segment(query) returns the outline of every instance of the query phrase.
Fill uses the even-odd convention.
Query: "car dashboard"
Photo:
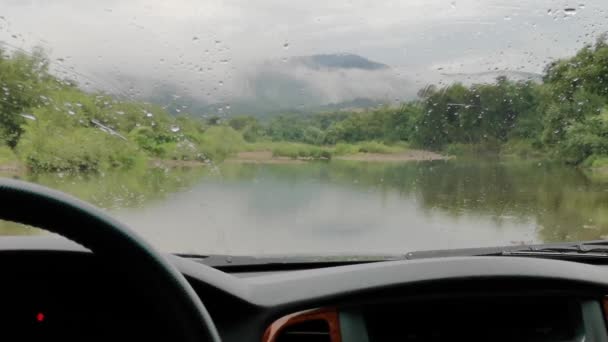
[[[517,257],[463,257],[394,261],[315,269],[228,273],[202,264],[195,260],[169,255],[169,259],[187,278],[207,308],[224,341],[292,342],[303,341],[345,342],[466,340],[524,341],[608,341],[605,320],[605,297],[608,293],[608,269],[604,266],[564,261]],[[66,241],[29,238],[0,239],[0,261],[4,271],[2,306],[0,316],[8,332],[16,333],[22,340],[49,339],[102,341],[134,339],[163,340],[165,329],[158,313],[161,309],[147,293],[155,284],[141,284],[78,245]]]

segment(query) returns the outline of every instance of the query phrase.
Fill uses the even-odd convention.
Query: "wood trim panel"
[[[323,320],[328,323],[331,342],[341,342],[341,338],[339,316],[337,309],[332,307],[333,308],[323,308],[303,311],[284,316],[275,321],[266,329],[261,342],[275,342],[281,332],[285,330],[286,328],[295,324],[313,320]]]

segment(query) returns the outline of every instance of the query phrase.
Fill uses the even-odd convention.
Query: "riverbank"
[[[407,151],[388,153],[359,153],[336,156],[332,159],[341,160],[359,161],[372,162],[399,162],[418,161],[441,160],[451,159],[451,157],[439,154],[434,152],[421,150],[407,150]],[[262,151],[249,151],[237,153],[234,157],[225,160],[226,163],[243,163],[276,164],[301,164],[315,159],[308,157],[296,157],[294,158],[274,155],[272,151]]]

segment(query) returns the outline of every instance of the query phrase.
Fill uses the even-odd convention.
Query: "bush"
[[[514,139],[510,140],[502,146],[500,153],[503,156],[508,157],[512,156],[522,158],[540,158],[544,156],[544,152],[539,148],[538,143],[532,140],[524,139]]]
[[[17,161],[18,158],[10,147],[2,145],[0,145],[0,165],[9,163]]]
[[[281,144],[276,144],[272,150],[273,156],[288,157],[294,159],[300,158],[305,159],[331,159],[333,153],[330,149],[326,147],[322,147],[311,145],[295,143],[283,143]]]
[[[374,141],[370,141],[368,142],[363,142],[359,144],[359,152],[368,153],[377,153],[384,154],[395,153],[401,151],[402,149],[397,147],[389,146],[385,145],[385,144]]]
[[[334,154],[337,155],[348,155],[355,154],[359,152],[359,147],[356,145],[344,143],[338,143],[334,148]]]
[[[17,147],[18,154],[25,162],[28,167],[34,171],[51,171],[62,170],[85,171],[98,171],[113,168],[131,168],[144,163],[146,159],[144,154],[138,150],[135,144],[94,128],[76,127],[65,129],[54,126],[48,122],[40,121],[32,124],[25,125],[25,129]]]
[[[214,126],[207,129],[203,134],[199,136],[198,143],[198,148],[202,154],[202,158],[207,158],[217,162],[223,160],[239,151],[243,150],[245,142],[241,134],[230,127],[222,126]]]
[[[277,157],[279,156],[284,157],[288,157],[293,159],[297,159],[299,155],[299,148],[293,144],[283,144],[276,146],[272,149],[272,153],[273,157]]]
[[[608,168],[608,156],[596,156],[593,161],[591,165],[592,168]]]

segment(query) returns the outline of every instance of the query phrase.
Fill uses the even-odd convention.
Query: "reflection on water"
[[[366,253],[399,253],[413,250],[559,241],[598,239],[608,235],[608,181],[592,178],[573,168],[535,162],[503,163],[448,161],[394,164],[333,161],[328,163],[315,163],[291,165],[257,165],[225,164],[213,173],[207,169],[151,170],[134,173],[116,173],[99,176],[40,175],[30,180],[63,190],[110,210],[113,215],[128,223],[163,250],[198,253],[254,254],[294,253],[317,254]]]

